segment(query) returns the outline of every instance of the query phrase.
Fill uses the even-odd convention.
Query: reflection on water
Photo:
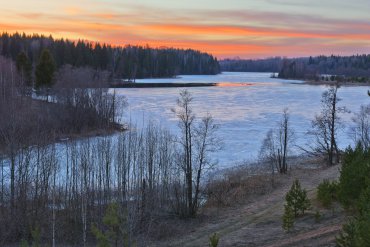
[[[178,78],[141,80],[137,82],[167,82],[185,82],[219,83],[224,86],[214,87],[188,88],[194,97],[193,108],[197,116],[204,116],[208,111],[220,125],[220,130],[219,134],[224,143],[224,149],[217,154],[220,166],[228,166],[243,160],[252,160],[256,158],[262,141],[267,131],[275,127],[284,108],[288,108],[291,115],[291,125],[295,132],[297,144],[302,145],[308,141],[306,133],[310,126],[311,120],[320,110],[320,103],[321,95],[326,87],[300,84],[300,81],[283,80],[270,78],[271,73],[224,73],[216,76],[182,76]],[[165,127],[170,128],[173,132],[177,131],[177,121],[171,110],[176,104],[176,100],[181,89],[175,88],[133,88],[131,89],[116,89],[116,94],[126,96],[129,104],[124,115],[125,120],[133,122],[140,126],[148,120],[152,120]],[[358,111],[360,105],[370,103],[367,93],[367,87],[344,87],[339,89],[338,96],[343,100],[339,103],[346,106],[352,113],[343,115],[343,120],[349,125],[354,112]],[[352,142],[348,135],[348,127],[343,130],[339,144],[343,148]]]
[[[217,86],[220,87],[236,87],[251,86],[255,84],[251,83],[236,83],[224,82],[221,82],[217,83]]]

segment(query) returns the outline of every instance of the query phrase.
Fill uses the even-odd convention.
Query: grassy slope
[[[196,224],[184,227],[182,233],[164,242],[153,243],[153,246],[208,246],[208,237],[216,231],[221,237],[219,246],[301,246],[332,246],[336,236],[340,230],[345,218],[344,214],[337,204],[334,210],[327,210],[322,208],[316,201],[316,186],[324,179],[336,179],[339,175],[339,166],[329,168],[309,170],[305,169],[296,169],[290,172],[289,176],[283,176],[278,178],[281,182],[281,186],[270,193],[262,196],[258,196],[253,202],[238,205],[231,208],[217,209],[216,212],[208,209],[204,214],[208,214],[208,219]],[[313,205],[313,209],[308,212],[306,216],[297,219],[294,229],[289,233],[285,233],[281,228],[284,200],[285,194],[289,189],[294,178],[298,178],[301,182],[302,186],[308,190],[309,197]],[[315,223],[314,214],[318,208],[322,216],[319,223]]]

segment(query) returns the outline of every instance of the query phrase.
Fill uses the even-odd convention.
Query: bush
[[[299,215],[303,215],[308,208],[309,210],[310,204],[310,203],[307,196],[307,191],[304,189],[302,189],[300,184],[298,180],[296,179],[293,183],[291,188],[286,195],[286,207],[289,207],[292,211],[294,215],[294,217],[298,217]]]
[[[219,242],[219,235],[216,233],[213,234],[213,235],[209,237],[209,247],[217,247]]]
[[[320,183],[317,189],[317,198],[324,207],[327,208],[331,207],[332,204],[337,198],[338,183],[336,181],[330,182],[329,180],[325,180],[321,183]]]

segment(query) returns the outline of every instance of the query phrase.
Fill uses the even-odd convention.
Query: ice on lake
[[[219,75],[209,76],[196,76],[184,75],[177,78],[137,80],[137,83],[144,82],[167,83],[171,82],[182,83],[198,82],[209,83],[220,83],[224,86],[213,87],[187,88],[194,96],[193,109],[196,115],[200,117],[209,112],[220,126],[219,135],[223,142],[223,150],[214,155],[219,161],[219,167],[228,167],[245,160],[252,161],[257,158],[261,143],[269,129],[276,128],[284,107],[289,109],[291,120],[291,126],[295,132],[296,144],[301,146],[308,142],[307,132],[315,115],[320,112],[320,102],[322,93],[326,90],[326,86],[316,86],[303,84],[299,81],[285,80],[270,78],[271,73],[251,73],[225,72]],[[129,104],[123,112],[124,121],[135,123],[139,126],[150,120],[156,122],[160,125],[170,129],[173,133],[178,133],[177,120],[171,109],[176,106],[176,100],[181,89],[177,88],[131,88],[127,89],[115,89],[117,94],[125,96]],[[341,87],[337,93],[341,99],[340,106],[346,106],[352,113],[346,113],[342,117],[346,125],[340,135],[339,147],[343,148],[352,143],[349,133],[353,113],[358,111],[361,105],[370,103],[370,99],[367,95],[368,87]]]

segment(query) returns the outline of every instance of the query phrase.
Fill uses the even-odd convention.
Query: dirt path
[[[320,211],[322,218],[319,223],[315,222],[314,215],[316,209],[305,216],[296,220],[294,230],[290,233],[285,233],[281,227],[284,201],[284,196],[290,188],[292,181],[296,178],[300,180],[302,186],[308,190],[308,194],[311,200],[315,197],[315,190],[318,184],[324,179],[336,179],[339,175],[339,166],[326,169],[313,170],[297,169],[291,172],[290,176],[282,177],[282,186],[271,193],[257,198],[254,202],[232,208],[223,209],[209,219],[191,229],[186,229],[180,237],[164,242],[154,244],[153,246],[208,246],[208,240],[209,236],[216,232],[221,236],[220,240],[219,247],[230,246],[267,246],[271,247],[290,246],[331,246],[337,234],[340,230],[344,218],[340,212],[334,212],[322,209]]]

